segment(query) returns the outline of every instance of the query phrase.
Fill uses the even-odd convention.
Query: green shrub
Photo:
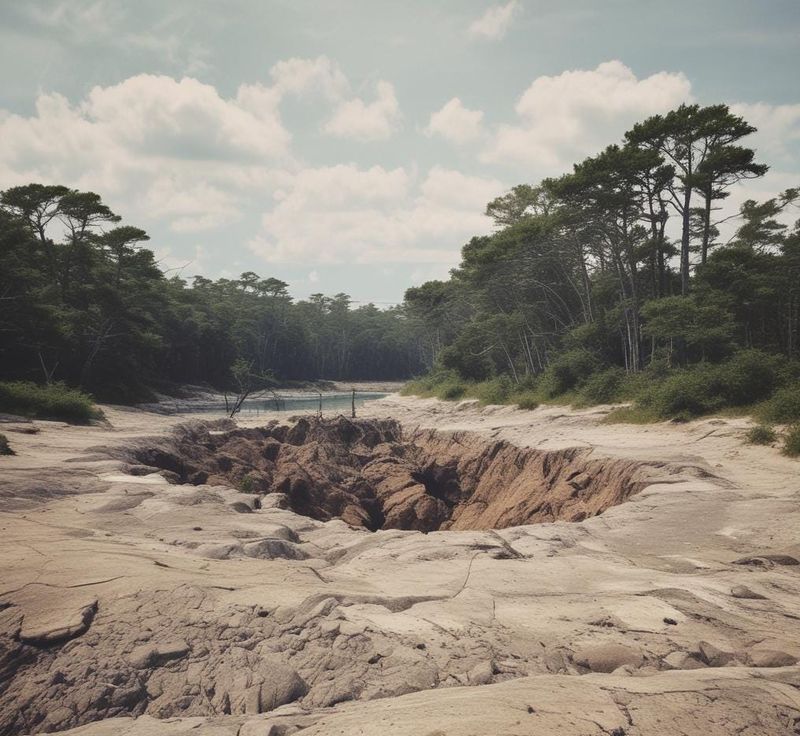
[[[513,394],[508,398],[508,403],[515,404],[519,409],[526,410],[531,410],[536,409],[539,405],[536,394],[530,390],[524,390]]]
[[[0,456],[5,456],[14,455],[15,453],[10,446],[7,438],[4,434],[0,434]]]
[[[439,398],[446,400],[454,400],[462,398],[465,395],[467,388],[465,384],[457,381],[443,383],[437,387],[436,394]]]
[[[725,362],[717,366],[721,382],[721,393],[727,403],[734,406],[741,406],[754,403],[768,397],[778,385],[782,366],[786,361],[780,356],[768,354],[758,350],[744,350],[737,353]]]
[[[784,437],[784,444],[783,453],[790,457],[796,457],[800,456],[800,422],[790,427],[789,429]]]
[[[764,421],[785,424],[800,421],[800,382],[795,382],[776,391],[773,395],[761,408],[759,415]]]
[[[666,374],[661,380],[652,380],[640,385],[637,397],[638,404],[662,418],[690,418],[717,411],[727,406],[744,406],[763,399],[773,391],[778,382],[783,359],[754,350],[740,351],[726,362],[717,364],[702,363]],[[770,422],[775,420],[765,416]]]
[[[624,383],[626,378],[626,372],[620,368],[613,367],[590,375],[583,383],[580,389],[580,395],[588,404],[605,404],[620,400]]]
[[[539,382],[539,388],[542,395],[546,398],[555,398],[575,388],[585,379],[600,368],[600,363],[596,357],[588,351],[580,349],[565,352],[552,361],[543,374]]]
[[[239,483],[239,489],[244,493],[254,493],[254,481],[253,477],[249,475],[244,475],[241,479]]]
[[[492,379],[475,384],[469,388],[469,393],[476,398],[483,404],[503,404],[507,402],[513,388],[513,384],[510,378],[506,374]]]
[[[677,418],[684,419],[709,413],[723,407],[725,403],[722,393],[723,382],[717,369],[707,364],[702,364],[692,368],[676,371],[659,383],[653,383],[643,390],[636,399],[639,406],[660,418]]]
[[[69,388],[64,383],[56,383],[42,386],[31,382],[12,382],[8,383],[0,383],[0,412],[20,415],[34,418],[59,420],[76,424],[85,424],[102,417],[102,413],[94,404],[90,396],[76,389]]]
[[[772,445],[776,440],[776,433],[772,428],[766,425],[757,425],[748,430],[745,436],[746,440],[749,444],[762,445]]]

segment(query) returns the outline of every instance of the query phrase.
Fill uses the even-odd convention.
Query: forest
[[[346,294],[295,301],[282,281],[248,272],[235,279],[194,277],[191,282],[161,271],[143,230],[123,223],[96,193],[34,183],[0,193],[0,381],[27,381],[76,387],[106,401],[132,402],[186,383],[230,388],[243,373],[273,383],[321,379],[416,379],[407,390],[447,398],[475,396],[487,402],[533,406],[545,400],[584,404],[632,400],[628,417],[685,417],[772,400],[771,422],[800,419],[800,226],[789,224],[800,200],[797,188],[765,201],[745,200],[737,214],[721,210],[736,183],[764,176],[768,170],[745,140],[756,129],[722,105],[686,105],[636,124],[620,142],[577,164],[565,176],[517,186],[488,204],[486,212],[496,224],[493,234],[474,237],[463,247],[461,262],[447,281],[431,281],[407,290],[404,304],[384,311],[371,305],[354,308]]]
[[[415,331],[401,308],[381,310],[372,305],[353,308],[346,293],[329,297],[314,293],[308,300],[293,301],[285,282],[248,272],[235,279],[194,277],[191,282],[163,273],[152,251],[144,247],[149,238],[144,230],[123,223],[96,193],[71,190],[63,186],[32,184],[8,189],[0,194],[0,380],[63,383],[108,401],[127,402],[147,399],[155,389],[168,392],[181,384],[207,385],[221,389],[234,388],[243,371],[265,385],[319,379],[401,379],[422,371],[423,365]]]
[[[637,411],[622,413],[630,419],[693,416],[728,407],[746,407],[773,398],[767,417],[774,421],[800,419],[800,224],[787,225],[798,206],[797,188],[765,201],[745,200],[737,215],[719,213],[734,184],[766,175],[767,168],[743,142],[756,129],[722,105],[684,105],[665,115],[656,115],[632,127],[620,142],[575,165],[571,173],[532,185],[522,184],[488,204],[486,212],[495,220],[495,234],[474,238],[463,247],[461,262],[448,281],[432,281],[406,291],[407,313],[423,323],[432,373],[410,385],[409,392],[452,398],[472,395],[491,403],[511,402],[529,406],[548,400],[587,404],[635,399]]]

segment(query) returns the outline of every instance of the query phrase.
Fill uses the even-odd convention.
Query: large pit
[[[275,501],[297,513],[322,521],[338,518],[353,526],[369,530],[400,529],[428,532],[439,530],[482,530],[553,521],[579,522],[625,501],[647,484],[645,466],[633,461],[614,459],[590,459],[588,450],[577,448],[549,451],[520,447],[468,433],[405,429],[395,420],[353,420],[343,417],[328,419],[309,417],[286,424],[275,421],[258,428],[236,428],[231,422],[191,423],[179,427],[170,438],[144,443],[132,451],[132,473],[160,471],[173,483],[232,486],[253,495],[281,494]]]

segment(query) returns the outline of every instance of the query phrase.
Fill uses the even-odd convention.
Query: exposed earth
[[[260,417],[233,422],[105,407],[108,426],[76,427],[50,422],[5,421],[1,426],[17,454],[0,461],[0,735],[27,733],[232,736],[407,734],[416,736],[718,734],[800,734],[800,466],[773,448],[744,445],[745,419],[711,419],[684,424],[604,425],[605,408],[583,411],[546,408],[529,411],[390,396],[363,406],[359,419]]]

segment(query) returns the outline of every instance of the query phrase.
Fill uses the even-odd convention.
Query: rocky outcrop
[[[340,518],[352,526],[370,529],[457,530],[500,528],[554,520],[581,521],[620,503],[647,484],[644,465],[629,460],[591,460],[586,450],[574,448],[550,452],[515,446],[503,441],[488,441],[472,434],[421,430],[406,432],[393,420],[351,420],[341,417],[331,420],[301,418],[289,427],[275,422],[263,428],[237,429],[226,423],[182,425],[169,440],[138,447],[130,458],[140,473],[143,465],[158,470],[177,483],[234,485],[244,491],[258,494],[281,493],[292,511],[320,520]]]

